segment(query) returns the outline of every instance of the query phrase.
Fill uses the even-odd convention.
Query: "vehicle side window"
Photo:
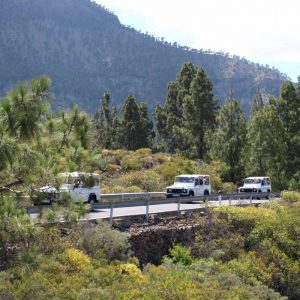
[[[204,181],[205,185],[209,185],[209,179],[205,179],[205,183]]]
[[[199,185],[203,185],[203,179],[201,177],[199,180]]]
[[[195,182],[195,186],[198,185],[199,185],[199,181],[196,177]]]

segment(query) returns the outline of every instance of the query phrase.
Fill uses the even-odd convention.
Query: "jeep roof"
[[[182,174],[180,175],[175,176],[178,177],[197,177],[201,176],[205,177],[209,177],[209,175],[205,174]]]

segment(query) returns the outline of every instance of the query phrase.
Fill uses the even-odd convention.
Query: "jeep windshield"
[[[257,184],[261,183],[261,179],[254,179],[249,178],[245,179],[244,183],[247,184]]]
[[[194,183],[195,179],[194,177],[176,177],[175,179],[175,183]]]

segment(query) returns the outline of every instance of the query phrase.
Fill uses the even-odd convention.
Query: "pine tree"
[[[253,115],[262,108],[264,107],[264,105],[261,93],[259,88],[258,88],[255,96],[252,103],[251,110],[251,114]]]
[[[212,95],[212,83],[210,82],[203,69],[199,69],[191,63],[184,63],[175,80],[168,84],[168,93],[164,107],[156,106],[156,112],[155,116],[158,134],[158,139],[165,151],[173,153],[178,153],[192,157],[204,158],[206,148],[204,136],[206,130],[215,122],[211,112],[216,110],[216,105]],[[201,102],[201,108],[192,105],[197,105]],[[199,114],[202,114],[202,118],[199,120]],[[191,101],[191,105],[187,104]]]
[[[93,121],[96,133],[96,141],[95,146],[97,145],[103,148],[109,149],[113,147],[116,142],[117,137],[116,133],[118,130],[114,127],[118,124],[115,119],[116,117],[117,110],[114,106],[111,111],[110,107],[111,95],[107,90],[102,97],[100,107],[95,114]]]
[[[5,125],[7,133],[11,136],[24,141],[34,138],[40,133],[40,122],[44,119],[48,107],[48,103],[50,99],[50,96],[48,91],[51,85],[50,79],[46,76],[42,76],[31,81],[18,84],[16,88],[9,93],[2,101],[0,111],[2,123]]]
[[[163,147],[166,151],[174,153],[177,146],[176,139],[176,135],[174,131],[174,126],[181,126],[182,122],[182,106],[179,105],[177,100],[178,96],[179,86],[177,82],[173,81],[168,83],[168,93],[165,105],[162,109],[158,104],[156,107],[156,114],[157,130],[161,138]]]
[[[145,147],[149,147],[151,140],[150,136],[152,133],[152,125],[149,119],[147,111],[147,106],[143,103],[139,105],[136,103],[135,98],[130,94],[125,101],[122,110],[121,118],[122,132],[121,139],[126,149],[130,150],[134,150]]]
[[[222,176],[224,177],[225,181],[236,182],[241,179],[244,173],[244,168],[242,160],[243,149],[245,145],[247,129],[247,124],[245,115],[241,108],[239,101],[233,98],[233,93],[231,92],[229,99],[220,110],[217,116],[217,128],[213,135],[212,139],[211,152],[212,158],[224,162],[226,166],[226,170],[223,170]]]
[[[141,139],[140,144],[141,142],[142,147],[144,147],[151,148],[153,144],[153,140],[155,136],[155,134],[153,130],[153,122],[150,120],[148,112],[147,103],[145,102],[143,102],[139,104],[139,110],[141,122],[141,131],[142,133],[140,137]]]
[[[282,183],[285,183],[285,175],[287,167],[287,152],[288,150],[286,142],[288,137],[281,118],[278,118],[276,107],[269,105],[258,111],[252,118],[251,118],[247,135],[247,145],[245,154],[245,160],[247,168],[247,174],[257,176],[262,176],[266,175],[271,176],[276,187],[283,188]],[[282,186],[278,186],[279,183]]]
[[[280,97],[277,99],[272,99],[269,104],[273,105],[276,109],[277,113],[277,118],[279,117],[282,121],[287,134],[287,138],[286,142],[288,147],[287,157],[286,158],[288,162],[287,171],[288,177],[294,176],[298,171],[298,176],[300,180],[300,176],[300,133],[300,99],[297,94],[297,89],[295,85],[291,81],[286,81],[282,86],[280,92]]]
[[[206,153],[207,144],[205,138],[205,134],[208,129],[212,129],[215,124],[215,116],[217,109],[217,105],[214,99],[212,89],[213,91],[213,86],[211,82],[205,72],[202,68],[198,69],[196,74],[190,85],[190,95],[186,96],[184,100],[183,111],[185,122],[186,128],[194,139],[195,146],[197,153],[196,153],[198,158],[203,159]]]

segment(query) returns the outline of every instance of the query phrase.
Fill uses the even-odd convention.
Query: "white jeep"
[[[270,193],[271,191],[271,181],[269,177],[249,177],[245,179],[244,182],[243,186],[238,188],[238,192],[241,193],[266,193]]]
[[[58,190],[54,187],[49,185],[39,188],[38,191],[42,198],[41,203],[51,203],[63,197],[64,194],[69,194],[73,202],[78,202],[82,201],[90,203],[94,203],[100,201],[100,178],[99,174],[95,173],[73,172],[68,172],[59,174],[59,179],[62,183]]]
[[[188,197],[197,196],[205,196],[211,194],[210,175],[192,174],[193,175],[188,174],[184,174],[175,177],[175,180],[173,185],[166,188],[166,197],[168,198],[175,197],[179,197],[190,196]]]

